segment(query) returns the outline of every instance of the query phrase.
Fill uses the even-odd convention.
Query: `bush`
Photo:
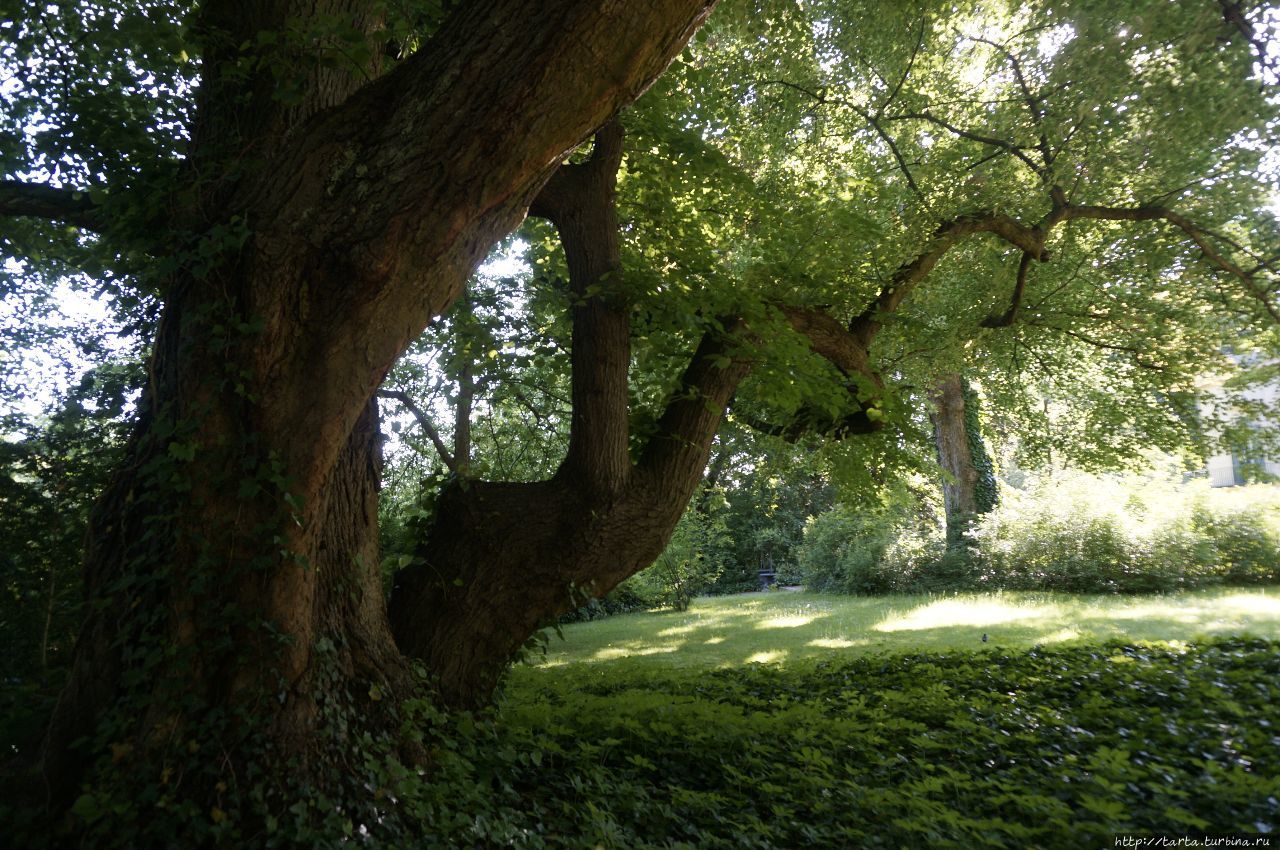
[[[848,506],[837,507],[811,520],[798,554],[803,583],[813,590],[856,594],[963,589],[1051,590],[1069,592],[1154,593],[1226,584],[1280,583],[1280,486],[1262,485],[1214,491],[1204,480],[1184,482],[1179,474],[1108,476],[1060,473],[1025,491],[1007,488],[999,506],[973,524],[964,547],[946,550],[939,532],[904,510],[890,516],[864,514]]]
[[[630,613],[650,610],[659,606],[660,601],[652,592],[647,583],[636,575],[622,582],[602,598],[592,599],[577,609],[561,617],[560,624],[589,621],[599,619],[617,614]]]
[[[1073,592],[1167,592],[1226,583],[1263,583],[1280,581],[1280,533],[1274,521],[1280,509],[1280,487],[1251,487],[1245,492],[1224,493],[1211,490],[1204,481],[1182,482],[1166,477],[1061,475],[1026,493],[1009,492],[1002,505],[974,526],[972,552],[977,568],[976,583],[989,588],[1058,590]]]
[[[908,517],[903,515],[863,515],[848,506],[840,506],[812,518],[807,525],[803,541],[798,550],[797,559],[801,580],[810,590],[867,595],[881,594],[906,589],[913,584],[922,564],[936,557],[941,544],[940,532],[935,529],[933,535],[910,525]]]
[[[1273,583],[1280,579],[1280,540],[1273,523],[1274,515],[1260,508],[1249,508],[1228,513],[1222,512],[1216,514],[1207,510],[1196,513],[1195,521],[1210,548],[1219,573],[1225,582],[1233,584],[1252,584]]]
[[[648,594],[660,605],[669,606],[678,611],[686,611],[692,598],[715,583],[723,569],[722,562],[711,556],[712,552],[723,549],[722,543],[726,533],[722,516],[718,514],[706,514],[691,509],[683,515],[665,549],[652,566],[636,577],[647,589]]]

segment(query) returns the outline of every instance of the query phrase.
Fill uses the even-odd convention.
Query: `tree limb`
[[[932,270],[947,252],[965,236],[980,233],[990,233],[1019,248],[1034,259],[1043,261],[1049,257],[1045,250],[1046,222],[1052,225],[1059,213],[1056,207],[1042,223],[1034,227],[1028,227],[1007,215],[988,211],[963,215],[942,223],[936,228],[932,238],[921,253],[899,266],[873,302],[849,324],[849,330],[857,335],[864,348],[868,348],[882,325],[877,317],[894,312],[905,298]]]
[[[1045,170],[1025,153],[1025,148],[1005,140],[992,137],[960,128],[926,111],[918,111],[886,116],[885,120],[923,120],[944,128],[956,136],[1001,149],[1020,160],[1041,178],[1045,178]]]
[[[1041,101],[1032,91],[1023,71],[1022,66],[1016,55],[1003,44],[978,36],[965,36],[974,42],[986,44],[1001,53],[1009,62],[1028,109],[1037,128],[1039,141],[1037,146],[1046,171],[1051,168],[1055,158],[1044,127],[1045,112]]]
[[[689,476],[700,479],[704,470],[710,445],[728,404],[742,379],[749,373],[753,362],[734,351],[749,333],[743,321],[732,319],[723,323],[723,328],[710,329],[704,334],[692,359],[684,372],[659,421],[656,433],[650,439],[637,466],[651,481],[682,480]]]
[[[1239,245],[1200,226],[1180,214],[1159,206],[1113,207],[1090,205],[1068,206],[1063,209],[1063,220],[1086,219],[1124,221],[1164,221],[1183,231],[1199,248],[1204,259],[1211,265],[1237,278],[1244,286],[1249,295],[1259,302],[1274,321],[1280,325],[1280,309],[1272,301],[1265,288],[1259,285],[1254,275],[1262,268],[1270,268],[1268,262],[1252,270],[1245,270],[1211,245],[1210,238],[1216,238],[1239,250],[1243,250]]]
[[[869,352],[860,339],[843,324],[824,312],[816,309],[779,306],[779,310],[794,330],[807,339],[812,350],[829,361],[848,377],[861,376],[877,386],[881,380],[870,365]]]
[[[423,431],[429,438],[448,469],[456,473],[458,469],[456,459],[447,447],[425,411],[405,392],[390,390],[377,390],[377,397],[398,401],[411,413]]]
[[[1036,322],[1029,322],[1029,326],[1055,331],[1097,348],[1126,353],[1132,356],[1134,364],[1141,368],[1153,371],[1162,371],[1162,367],[1142,361],[1143,349],[1137,346],[1106,342],[1098,340],[1076,331],[1056,325]]]
[[[1266,42],[1257,35],[1254,29],[1245,16],[1241,8],[1242,4],[1239,0],[1218,0],[1225,21],[1236,29],[1245,39],[1250,46],[1257,52],[1259,65],[1263,68],[1268,70],[1272,69],[1273,65]]]
[[[597,131],[592,157],[582,164],[561,164],[530,205],[530,214],[549,219],[555,225],[563,247],[575,302],[572,307],[571,372],[572,409],[568,450],[561,472],[601,492],[613,492],[622,486],[630,473],[628,402],[628,376],[630,364],[630,314],[624,301],[607,290],[621,268],[620,236],[615,203],[617,175],[623,155],[623,129],[615,119]]]
[[[807,435],[820,434],[830,438],[841,439],[846,436],[875,433],[883,428],[883,420],[870,417],[865,407],[839,418],[834,418],[819,409],[805,405],[785,424],[771,423],[735,408],[733,412],[734,417],[753,430],[765,435],[775,437],[794,444]]]
[[[842,98],[832,98],[801,85],[784,80],[768,79],[758,81],[762,85],[779,85],[804,94],[820,104],[842,106],[853,112],[869,124],[876,133],[887,145],[900,170],[912,192],[922,197],[922,193],[911,172],[907,162],[893,138],[884,129],[878,118],[879,112],[874,114],[852,102]],[[895,88],[893,97],[898,93]]]
[[[87,229],[96,230],[101,226],[97,206],[86,191],[53,186],[48,184],[8,180],[0,180],[0,216],[24,216],[64,222]]]

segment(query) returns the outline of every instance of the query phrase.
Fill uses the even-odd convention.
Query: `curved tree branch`
[[[458,473],[457,460],[449,450],[424,410],[405,392],[389,390],[380,390],[376,393],[378,397],[397,401],[408,410],[431,441],[446,466],[451,472]]]
[[[1062,220],[1087,219],[1121,221],[1164,221],[1183,231],[1200,250],[1204,260],[1214,267],[1238,279],[1250,296],[1257,300],[1276,324],[1280,324],[1280,310],[1256,278],[1258,271],[1271,268],[1271,263],[1264,263],[1251,270],[1246,270],[1217,249],[1210,240],[1216,239],[1238,250],[1244,250],[1241,246],[1200,226],[1184,216],[1166,208],[1157,206],[1115,207],[1089,205],[1069,206],[1062,208]]]
[[[1019,248],[1034,259],[1043,261],[1049,258],[1045,248],[1046,228],[1043,223],[1031,228],[1004,214],[987,211],[962,215],[940,224],[927,245],[918,255],[899,266],[875,300],[849,324],[849,330],[857,336],[863,348],[868,349],[881,326],[880,317],[894,312],[910,292],[925,278],[948,251],[964,237],[979,233],[990,233]],[[1045,220],[1051,225],[1060,214],[1056,207]]]

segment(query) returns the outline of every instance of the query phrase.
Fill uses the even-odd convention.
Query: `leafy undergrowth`
[[[633,847],[1112,847],[1115,833],[1273,832],[1280,824],[1280,642],[1238,637],[1192,645],[1109,644],[1007,652],[878,655],[781,667],[756,665],[712,671],[617,669],[572,679],[553,669],[522,677],[509,689],[495,725],[483,724],[443,749],[422,823],[446,846]]]

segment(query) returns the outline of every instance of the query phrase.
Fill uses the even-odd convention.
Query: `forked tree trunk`
[[[189,159],[197,203],[176,216],[182,226],[209,235],[171,283],[129,460],[93,514],[87,565],[88,612],[70,678],[47,734],[40,769],[50,805],[62,806],[82,787],[140,792],[125,806],[146,806],[154,793],[203,802],[248,792],[248,777],[265,775],[267,789],[345,779],[361,732],[389,730],[409,681],[408,664],[388,630],[376,544],[378,437],[373,395],[391,363],[428,322],[457,297],[467,276],[497,239],[515,227],[563,154],[641,92],[683,46],[715,0],[661,0],[640,4],[512,0],[463,5],[421,51],[381,78],[376,60],[363,69],[335,69],[296,48],[299,22],[334,20],[376,34],[379,4],[353,0],[207,1],[202,9],[203,78]],[[478,665],[455,658],[479,626],[450,583],[449,593],[424,596],[417,612],[442,645],[425,655],[442,678],[462,681]],[[457,570],[503,599],[509,576],[479,558],[486,546],[438,542],[469,561]],[[279,100],[278,61],[247,61],[243,51],[275,43],[298,68],[301,102]],[[508,647],[524,622],[506,606],[488,625]],[[476,507],[481,538],[507,528]],[[265,811],[291,804],[280,796],[256,802]]]
[[[450,705],[473,706],[487,700],[505,666],[531,634],[648,565],[660,554],[701,478],[723,409],[750,365],[733,354],[737,324],[704,337],[643,456],[633,461],[629,453],[628,371],[630,364],[629,310],[613,276],[620,271],[619,233],[614,201],[617,173],[623,154],[622,129],[614,122],[598,132],[590,161],[561,167],[535,200],[530,213],[551,219],[561,235],[574,294],[571,370],[573,411],[567,456],[549,481],[521,484],[459,480],[441,497],[434,522],[419,550],[418,564],[398,574],[390,605],[397,640],[407,653],[425,660],[443,699]]]

